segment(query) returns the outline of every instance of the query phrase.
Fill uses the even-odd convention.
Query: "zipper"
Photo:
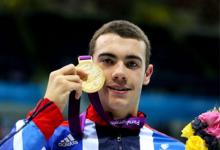
[[[116,139],[118,144],[118,150],[122,150],[123,149],[122,146],[122,139],[121,135],[118,135]]]

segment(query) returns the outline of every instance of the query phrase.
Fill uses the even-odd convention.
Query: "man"
[[[68,101],[70,94],[74,92],[75,99],[80,99],[82,92],[82,83],[87,74],[83,71],[71,64],[64,67],[51,73],[49,79],[47,89],[44,98],[28,116],[26,122],[22,120],[16,123],[16,131],[21,127],[23,128],[15,133],[2,144],[1,148],[12,149],[58,149],[108,150],[112,149],[139,150],[184,150],[184,144],[159,132],[151,128],[145,124],[145,115],[138,111],[140,96],[143,85],[148,85],[153,71],[153,65],[149,63],[150,59],[150,43],[147,37],[142,30],[131,22],[120,20],[116,20],[103,25],[94,35],[90,42],[90,53],[93,57],[93,62],[102,69],[106,80],[103,87],[97,93],[98,97],[90,96],[90,100],[92,99],[98,103],[99,101],[101,105],[90,104],[84,114],[80,116],[80,121],[81,128],[78,135],[73,132],[78,130],[71,130],[72,123],[69,130],[69,122],[63,122],[63,118],[62,113]],[[73,125],[77,126],[79,122],[75,121]]]

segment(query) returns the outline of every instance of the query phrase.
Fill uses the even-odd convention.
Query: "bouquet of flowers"
[[[211,110],[204,113],[203,113],[197,117],[187,125],[183,128],[181,136],[185,138],[186,140],[186,150],[220,150],[220,108],[215,108]]]

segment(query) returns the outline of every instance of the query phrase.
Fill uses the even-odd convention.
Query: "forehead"
[[[124,38],[119,36],[119,35],[111,33],[110,33],[99,36],[97,40],[96,39],[95,49],[93,55],[93,57],[98,57],[100,54],[105,53],[111,53],[118,57],[122,57],[128,55],[132,55],[140,57],[144,61],[145,61],[146,47],[145,42],[140,40],[129,38]]]

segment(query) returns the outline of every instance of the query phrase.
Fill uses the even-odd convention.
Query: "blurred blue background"
[[[219,85],[220,81],[219,74],[219,54],[220,18],[219,1],[215,0],[211,0],[207,1],[203,0],[179,1],[171,0],[120,0],[116,1],[106,0],[52,0],[54,1],[46,0],[42,1],[34,0],[1,0],[0,5],[0,106],[0,138],[6,135],[15,122],[19,119],[24,118],[26,113],[33,108],[36,103],[44,94],[49,73],[69,63],[76,63],[79,55],[87,54],[89,41],[95,31],[105,22],[116,19],[127,19],[139,25],[145,32],[148,36],[152,44],[152,57],[150,62],[154,64],[155,70],[150,85],[143,88],[140,106],[140,110],[147,114],[149,124],[158,130],[164,132],[181,140],[180,135],[180,131],[185,124],[189,122],[201,113],[206,111],[220,104],[219,94],[220,90]]]

